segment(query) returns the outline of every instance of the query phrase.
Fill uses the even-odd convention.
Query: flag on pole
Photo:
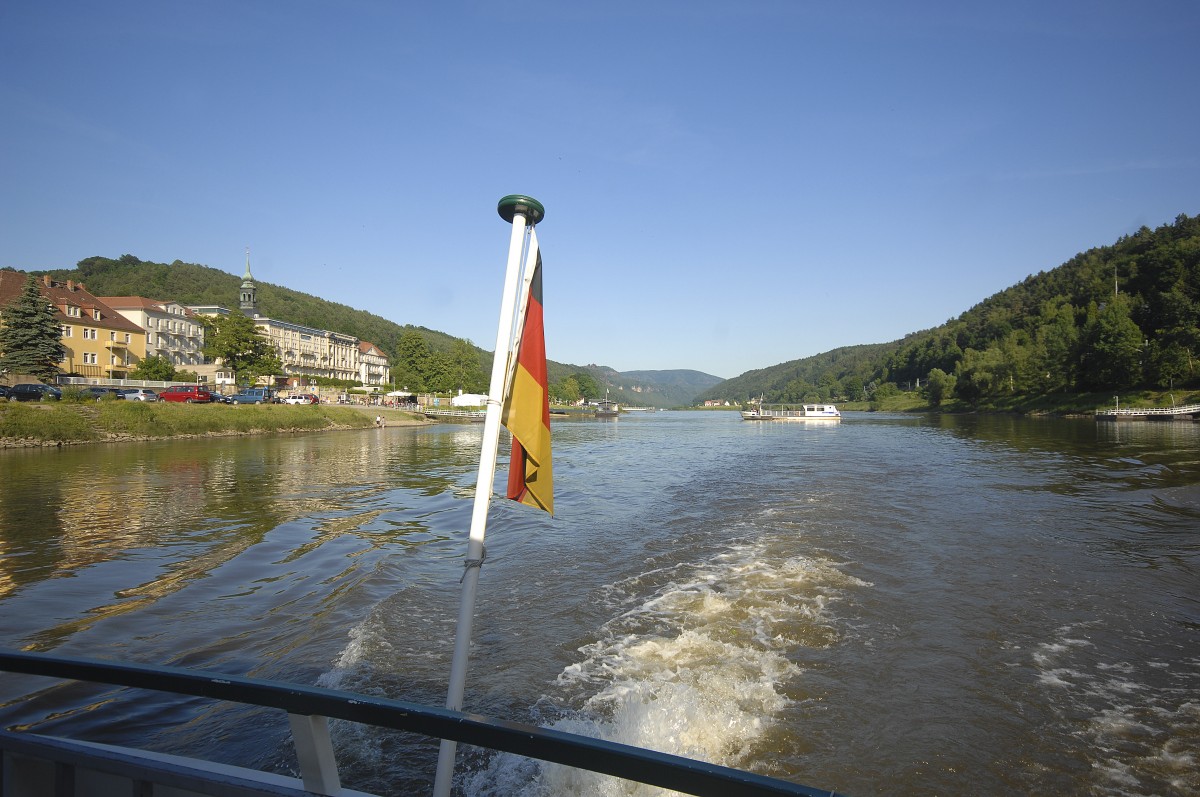
[[[534,269],[519,318],[519,338],[516,350],[515,365],[503,403],[502,423],[512,434],[512,450],[506,498],[553,513],[553,478],[551,452],[548,383],[544,337],[540,251],[536,250],[536,237],[531,244],[536,256]]]

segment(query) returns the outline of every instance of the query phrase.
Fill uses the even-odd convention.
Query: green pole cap
[[[545,210],[541,203],[529,196],[513,194],[503,197],[499,202],[497,208],[499,215],[507,222],[512,223],[514,216],[518,213],[525,215],[528,224],[534,225],[538,223],[544,218]]]

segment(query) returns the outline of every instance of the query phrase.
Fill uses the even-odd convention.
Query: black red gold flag
[[[551,452],[548,383],[544,336],[541,271],[541,256],[539,250],[530,287],[517,349],[516,366],[503,406],[502,424],[512,433],[512,452],[506,497],[543,510],[553,514],[553,477]]]

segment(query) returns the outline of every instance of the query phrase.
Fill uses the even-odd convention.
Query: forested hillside
[[[1179,215],[1174,223],[1152,230],[1145,227],[1111,245],[1086,251],[1048,272],[1041,272],[987,299],[943,325],[891,343],[846,348],[744,374],[704,393],[700,398],[749,399],[764,393],[768,401],[871,398],[875,393],[923,385],[934,404],[953,398],[977,405],[1002,396],[1026,396],[1141,387],[1196,387],[1200,382],[1197,358],[1200,334],[1200,219]]]

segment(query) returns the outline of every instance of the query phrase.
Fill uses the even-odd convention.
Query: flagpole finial
[[[528,224],[534,225],[540,222],[545,216],[545,209],[541,203],[529,196],[515,194],[503,197],[499,202],[497,208],[499,215],[507,222],[511,223],[517,213],[525,214]]]

